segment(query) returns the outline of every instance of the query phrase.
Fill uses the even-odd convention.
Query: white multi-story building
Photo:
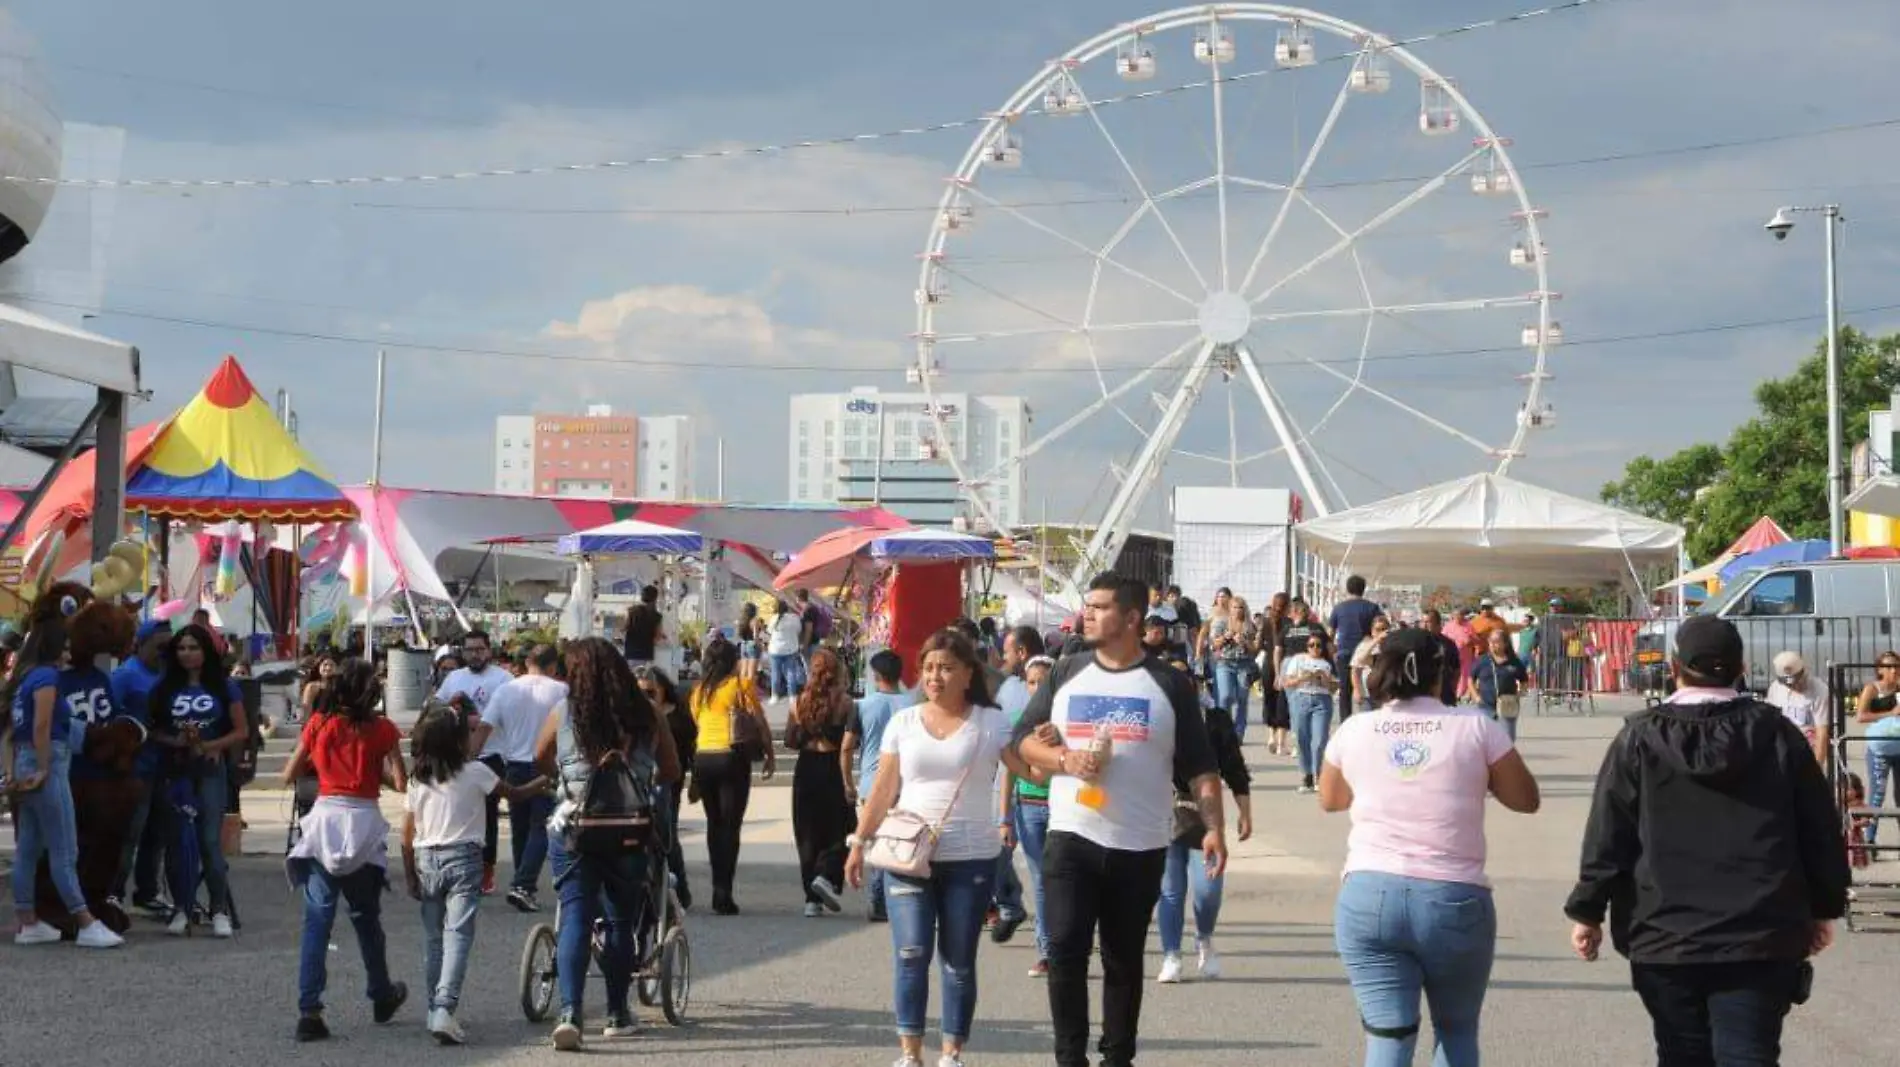
[[[498,493],[590,499],[684,500],[692,497],[693,425],[689,416],[638,417],[616,413],[611,405],[597,404],[578,415],[560,414],[503,415],[497,418],[494,454],[494,487]]]
[[[695,457],[693,446],[693,421],[687,416],[642,417],[638,420],[639,494],[642,498],[660,500],[684,500],[693,498],[693,472]]]
[[[1025,516],[1025,492],[1020,465],[1010,463],[1027,441],[1031,412],[1022,397],[937,394],[934,401],[923,393],[886,393],[867,386],[844,393],[794,395],[790,400],[788,496],[795,502],[870,501],[923,525],[945,525],[943,495],[946,485],[954,495],[955,473],[945,461],[945,450],[951,450],[964,471],[974,478],[989,474],[986,483],[962,491],[956,516],[979,524],[980,513],[969,504],[969,494],[978,494],[1003,526],[1019,525]],[[904,485],[921,490],[917,501],[904,498]],[[924,477],[924,470],[941,470],[941,478]],[[946,427],[940,435],[937,414],[942,415]]]

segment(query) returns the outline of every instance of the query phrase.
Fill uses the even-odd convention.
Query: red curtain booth
[[[907,563],[899,565],[891,579],[888,597],[891,624],[889,647],[901,657],[904,665],[903,681],[906,687],[916,686],[920,672],[919,651],[931,635],[957,621],[961,614],[963,566],[960,562],[940,563]]]

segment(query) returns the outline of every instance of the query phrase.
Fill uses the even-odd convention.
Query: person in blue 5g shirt
[[[133,883],[133,905],[150,911],[162,907],[158,890],[158,861],[163,852],[164,818],[154,807],[154,785],[162,750],[156,742],[148,740],[134,765],[133,774],[139,789],[139,799],[122,851],[118,873],[112,888],[112,896],[123,901],[128,880]],[[151,618],[140,625],[135,638],[133,655],[112,673],[111,682],[113,698],[121,714],[134,718],[147,727],[151,727],[150,695],[164,674],[164,655],[172,637],[169,623]]]
[[[94,670],[70,671],[63,627],[47,627],[33,633],[21,653],[23,665],[30,664],[13,693],[7,735],[16,838],[12,885],[18,924],[14,942],[23,946],[57,943],[62,937],[58,929],[37,919],[36,878],[41,857],[47,859],[53,885],[78,929],[77,945],[90,948],[114,948],[124,941],[97,919],[88,907],[77,877],[77,824],[69,777],[74,760],[72,741],[76,718],[112,714],[109,687],[96,691],[90,684]],[[104,711],[96,709],[96,698],[103,696]]]
[[[154,689],[150,702],[154,738],[169,751],[162,772],[167,782],[164,793],[197,813],[195,830],[214,936],[225,939],[233,935],[226,863],[222,852],[221,829],[228,802],[225,754],[244,743],[248,732],[240,688],[230,678],[211,631],[194,624],[178,632],[171,640],[166,673]],[[175,836],[168,849],[167,862],[175,908],[167,933],[180,937],[188,932],[197,885],[187,884],[180,858],[181,840]]]

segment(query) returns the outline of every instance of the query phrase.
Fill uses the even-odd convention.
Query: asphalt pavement
[[[0,941],[0,968],[9,988],[0,1002],[0,1067],[100,1061],[154,1067],[441,1062],[506,1065],[562,1062],[547,1044],[547,1026],[527,1023],[517,1006],[516,973],[525,935],[537,918],[514,913],[498,896],[485,903],[461,1013],[472,1043],[460,1049],[438,1049],[424,1033],[418,909],[400,892],[384,897],[390,963],[412,988],[412,1005],[387,1027],[371,1024],[354,936],[340,918],[330,954],[330,1043],[293,1045],[300,908],[284,880],[280,858],[289,798],[276,791],[246,793],[247,853],[234,866],[244,930],[231,942],[166,938],[156,924],[140,920],[125,950],[89,953],[67,946],[21,949]],[[688,919],[696,971],[690,1025],[676,1029],[648,1011],[645,1036],[609,1043],[589,1035],[589,1055],[702,1065],[883,1065],[894,1059],[889,929],[864,923],[858,899],[840,917],[802,918],[786,788],[755,789],[737,887],[743,915],[721,919],[696,909]],[[1217,939],[1227,972],[1219,981],[1147,987],[1139,1062],[1158,1066],[1256,1062],[1337,1067],[1361,1059],[1359,1017],[1333,947],[1330,917],[1347,824],[1291,790],[1298,778],[1290,760],[1267,756],[1258,733],[1247,748],[1257,776],[1255,839],[1237,847]],[[1653,1062],[1647,1022],[1618,958],[1587,965],[1570,956],[1561,904],[1569,885],[1594,772],[1617,716],[1606,706],[1595,716],[1531,717],[1524,721],[1522,748],[1545,790],[1545,810],[1527,818],[1492,807],[1489,834],[1501,939],[1483,1022],[1487,1062],[1541,1067]],[[1785,1065],[1900,1064],[1887,1019],[1900,936],[1845,933],[1820,963],[1814,999],[1789,1020]],[[965,1057],[968,1066],[1047,1064],[1050,1049],[1045,984],[1025,974],[1035,954],[1027,926],[1010,945],[982,945],[977,1025]],[[696,821],[687,823],[692,885],[706,899],[705,851]],[[588,986],[589,1017],[602,1017],[598,981]]]

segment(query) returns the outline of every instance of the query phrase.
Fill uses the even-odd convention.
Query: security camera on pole
[[[1836,268],[1838,227],[1844,220],[1839,205],[1829,205],[1803,207],[1780,206],[1764,228],[1779,241],[1785,240],[1794,227],[1794,214],[1817,213],[1824,215],[1826,320],[1826,353],[1825,370],[1827,415],[1828,495],[1829,538],[1832,552],[1837,555],[1844,550],[1843,515],[1844,472],[1841,456],[1841,378],[1839,358],[1839,306]]]

